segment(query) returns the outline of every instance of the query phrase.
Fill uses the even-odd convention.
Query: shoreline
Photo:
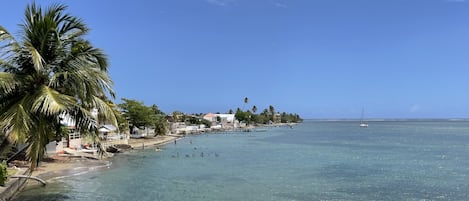
[[[35,176],[45,180],[45,181],[49,182],[53,180],[63,178],[70,177],[83,174],[90,171],[103,168],[109,168],[112,163],[106,159],[97,160],[82,158],[71,158],[67,156],[54,156],[50,157],[53,161],[42,162],[32,174],[32,176]],[[33,184],[38,182],[28,182],[28,184],[32,183]]]
[[[112,163],[109,158],[103,157],[102,159],[76,158],[69,156],[60,156],[54,155],[48,157],[46,160],[41,162],[37,168],[33,171],[32,176],[38,177],[49,183],[59,179],[77,176],[85,174],[89,172],[111,167]],[[180,139],[185,136],[176,136],[168,135],[166,136],[159,136],[151,138],[141,139],[129,139],[129,144],[132,148],[128,150],[124,151],[145,149],[147,147],[151,147],[168,144],[169,143]],[[33,180],[28,180],[23,190],[26,190],[30,188],[41,187],[41,183]],[[115,154],[111,158],[116,156]]]
[[[33,171],[32,175],[40,178],[48,182],[54,182],[54,180],[82,175],[87,173],[105,168],[111,168],[112,162],[108,159],[118,156],[118,153],[110,157],[104,157],[100,159],[93,159],[81,157],[82,158],[76,158],[72,156],[62,156],[54,155],[49,157],[44,161],[41,162],[35,171]],[[129,139],[128,142],[132,149],[122,150],[124,153],[133,150],[142,150],[147,148],[152,148],[168,144],[179,140],[187,136],[202,134],[204,133],[191,133],[192,134],[178,135],[173,134],[160,136],[135,139]],[[242,129],[254,130],[262,128],[266,128],[284,126],[291,126],[291,124],[278,123],[280,124],[262,125],[251,126]],[[21,191],[17,192],[18,194],[25,190],[32,188],[41,187],[41,183],[33,180],[28,180]],[[238,129],[226,129],[226,130],[206,132],[205,133],[206,134],[222,132],[243,132],[246,130]]]
[[[176,141],[186,136],[166,135],[162,135],[164,136],[158,136],[149,138],[131,139],[128,140],[128,146],[129,144],[132,148],[133,149],[143,149],[146,147],[162,145],[164,145],[174,141]]]

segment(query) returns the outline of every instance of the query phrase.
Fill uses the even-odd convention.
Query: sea
[[[434,121],[369,121],[369,128],[360,128],[358,121],[306,121],[291,127],[274,127],[258,128],[252,132],[229,132],[192,135],[159,147],[147,147],[143,150],[136,150],[118,155],[111,160],[112,164],[106,168],[101,168],[82,174],[52,179],[46,187],[29,188],[18,195],[14,200],[47,201],[85,200],[118,201],[226,201],[332,201],[376,200],[443,201],[449,200],[460,201],[469,200],[469,122],[444,120]]]

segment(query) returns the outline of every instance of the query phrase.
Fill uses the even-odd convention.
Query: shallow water
[[[370,128],[359,128],[357,122],[313,122],[309,121],[291,128],[286,127],[270,128],[265,132],[211,134],[188,137],[162,147],[162,151],[155,151],[155,148],[123,154],[113,159],[111,168],[74,177],[58,179],[44,188],[34,188],[21,193],[17,200],[197,200],[298,200],[465,200],[469,200],[469,122],[369,122]]]

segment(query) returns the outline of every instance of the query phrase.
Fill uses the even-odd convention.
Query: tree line
[[[235,114],[235,118],[241,122],[243,122],[249,124],[260,124],[283,123],[298,123],[303,121],[299,115],[297,114],[282,112],[276,112],[274,107],[273,106],[269,106],[269,108],[264,109],[261,113],[257,114],[256,113],[257,109],[256,106],[253,106],[252,110],[253,111],[249,110],[244,111],[239,108],[238,107]]]
[[[282,123],[298,123],[303,121],[299,115],[297,114],[282,112],[276,112],[275,107],[271,105],[263,110],[260,114],[256,114],[258,109],[256,105],[253,105],[251,110],[244,111],[238,107],[235,114],[235,118],[241,122],[249,124],[259,124]],[[244,100],[243,109],[249,102],[249,98],[245,96]],[[229,111],[232,112],[232,110]]]

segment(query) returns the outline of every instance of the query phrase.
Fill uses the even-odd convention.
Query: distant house
[[[219,117],[222,123],[233,123],[235,119],[235,114],[217,114],[209,113],[205,115],[204,114],[203,118],[211,122],[216,122],[218,117]]]
[[[106,124],[99,127],[98,130],[100,136],[98,136],[102,139],[105,139],[114,137],[118,134],[116,133],[118,130],[116,126],[110,124]]]
[[[222,122],[231,123],[233,123],[235,120],[235,114],[215,114],[220,117]]]
[[[71,116],[64,114],[60,115],[61,120],[61,124],[67,127],[69,131],[68,136],[64,138],[57,142],[56,141],[49,143],[46,147],[48,155],[49,154],[63,153],[66,148],[77,150],[82,149],[84,144],[87,143],[82,137],[80,132],[76,127],[75,120]],[[98,130],[102,139],[107,140],[111,140],[121,144],[127,144],[126,139],[116,133],[119,130],[113,125],[106,124],[99,127]],[[93,117],[97,117],[98,113],[97,109],[92,109],[91,113]],[[117,139],[122,141],[116,141]],[[104,144],[110,144],[105,142]]]
[[[274,119],[275,123],[280,123],[281,121],[281,114],[280,113],[276,113],[274,116]]]
[[[204,114],[203,119],[207,120],[211,122],[215,122],[217,121],[217,117],[216,115],[212,113],[209,113],[205,115]]]

